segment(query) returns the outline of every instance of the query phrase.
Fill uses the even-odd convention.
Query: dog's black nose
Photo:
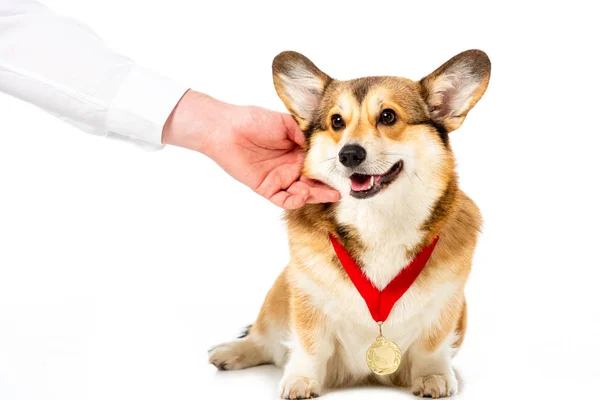
[[[365,149],[361,146],[356,144],[349,144],[351,145],[346,145],[340,150],[339,155],[339,159],[342,165],[349,167],[356,167],[362,163],[366,158],[367,153]]]

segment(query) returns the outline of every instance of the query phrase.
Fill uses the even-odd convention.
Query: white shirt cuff
[[[133,64],[131,68],[120,87],[108,110],[107,129],[107,136],[133,142],[148,150],[158,150],[165,146],[161,142],[163,125],[180,99],[189,88],[146,68]]]

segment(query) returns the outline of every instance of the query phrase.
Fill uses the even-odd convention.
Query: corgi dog
[[[367,384],[407,386],[415,395],[436,398],[450,396],[457,392],[458,384],[451,361],[463,342],[467,324],[464,289],[470,270],[482,219],[476,204],[459,189],[449,134],[461,126],[467,114],[484,94],[490,78],[491,64],[487,55],[479,50],[469,50],[459,54],[419,81],[390,76],[368,77],[346,81],[335,80],[320,70],[306,56],[290,51],[279,54],[273,61],[273,77],[276,91],[306,136],[303,175],[325,183],[341,192],[340,202],[329,204],[309,204],[299,209],[286,212],[291,260],[268,293],[255,323],[238,339],[209,350],[209,361],[221,370],[236,370],[264,364],[274,364],[284,369],[280,387],[281,398],[300,399],[318,397],[324,389]],[[379,328],[332,246],[332,237],[342,245],[374,287],[382,291],[425,248],[437,239],[433,252],[415,281],[393,307],[383,326],[387,338],[397,344],[403,355],[396,372],[384,376],[373,373],[365,360],[365,354],[379,333]]]

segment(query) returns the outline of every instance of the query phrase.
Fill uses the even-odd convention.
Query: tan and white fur
[[[372,77],[338,82],[322,72],[307,58],[295,52],[283,52],[274,59],[273,72],[276,90],[306,135],[305,175],[324,182],[340,191],[342,198],[338,203],[311,205],[286,213],[291,255],[291,260],[267,295],[257,320],[242,338],[216,347],[209,352],[210,362],[223,370],[240,369],[270,363],[285,368],[280,385],[281,397],[291,399],[310,398],[320,395],[325,387],[331,388],[372,383],[410,387],[415,395],[438,398],[455,394],[459,386],[450,361],[463,342],[466,327],[466,306],[464,291],[482,219],[477,207],[459,188],[448,134],[459,127],[467,114],[486,91],[490,75],[490,61],[483,51],[471,50],[458,55],[418,82],[396,77]],[[403,357],[399,371],[386,377],[371,373],[364,356],[379,332],[362,298],[341,267],[329,240],[330,232],[343,244],[376,287],[382,289],[406,266],[417,253],[439,235],[439,241],[429,261],[415,283],[396,304],[383,327],[384,334],[401,348]],[[360,165],[351,164],[341,156],[350,146],[361,147]],[[366,189],[355,190],[367,179]]]

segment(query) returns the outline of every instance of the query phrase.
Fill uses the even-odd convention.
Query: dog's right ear
[[[332,79],[320,70],[307,58],[299,53],[291,51],[285,51],[276,56],[273,62],[273,78],[275,89],[287,108],[294,117],[302,130],[306,130],[310,123],[311,119],[319,104],[322,98],[325,87]]]

